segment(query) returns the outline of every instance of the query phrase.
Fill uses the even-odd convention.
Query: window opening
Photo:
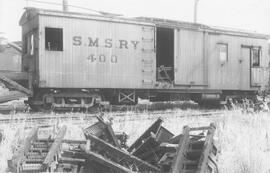
[[[45,49],[49,51],[63,51],[63,30],[60,28],[50,28],[46,27],[45,30]]]
[[[30,55],[34,55],[34,34],[31,34],[30,39],[30,47],[29,45],[30,49],[29,47],[29,53]]]
[[[219,57],[221,62],[228,62],[228,44],[222,43],[218,43],[219,49]]]
[[[259,47],[253,47],[251,50],[252,59],[251,64],[252,62],[252,67],[259,67],[260,66],[260,62],[261,48]]]

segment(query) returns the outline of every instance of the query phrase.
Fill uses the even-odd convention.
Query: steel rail
[[[7,123],[20,123],[24,122],[27,123],[36,122],[40,122],[41,124],[45,124],[49,121],[53,121],[54,122],[67,120],[78,121],[94,121],[97,115],[101,115],[99,114],[84,114],[80,113],[68,114],[51,114],[37,113],[31,114],[24,114],[4,115],[0,116],[0,124]],[[108,113],[108,115],[114,117],[116,122],[127,121],[125,120],[131,121],[135,121],[139,119],[141,120],[144,119],[149,120],[156,119],[159,117],[165,118],[164,115],[168,114],[168,118],[172,118],[171,116],[172,114],[177,115],[173,117],[177,117],[179,118],[184,117],[197,117],[195,116],[204,117],[218,115],[220,115],[225,113],[228,111],[219,111],[195,113],[179,113],[176,111],[160,111],[156,112],[137,112],[115,113]],[[121,120],[121,116],[122,117],[126,116],[127,115],[131,118]]]

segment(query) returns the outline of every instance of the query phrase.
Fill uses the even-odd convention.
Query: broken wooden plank
[[[213,147],[213,138],[216,128],[214,124],[212,123],[211,123],[208,131],[207,134],[203,149],[203,152],[200,158],[198,166],[198,171],[197,169],[196,173],[204,173],[206,171],[207,167],[207,165],[211,151]]]
[[[120,173],[136,173],[131,170],[117,163],[105,158],[101,155],[91,151],[86,151],[87,157],[101,164],[102,165],[103,165],[112,169]]]
[[[28,80],[28,73],[26,72],[10,71],[0,70],[0,75],[3,76],[4,76],[14,81],[24,81]]]
[[[187,126],[185,126],[183,130],[183,133],[184,137],[182,138],[180,138],[179,145],[179,147],[176,153],[176,157],[174,158],[171,170],[171,173],[183,173],[182,170],[183,172],[182,166],[184,162],[184,154],[187,149],[189,140],[189,127]]]
[[[15,89],[24,93],[30,96],[32,96],[33,92],[30,90],[26,88],[14,81],[4,76],[0,75],[0,82],[1,80],[4,84],[9,85],[6,87],[12,87],[10,88]]]
[[[0,95],[0,103],[4,103],[9,101],[16,100],[23,98],[26,98],[27,96],[26,94],[19,91],[9,91]]]
[[[60,146],[62,143],[62,141],[66,133],[67,127],[65,126],[63,126],[59,131],[51,147],[50,148],[50,149],[43,163],[46,167],[47,166],[53,162],[54,160],[54,156],[59,152]]]

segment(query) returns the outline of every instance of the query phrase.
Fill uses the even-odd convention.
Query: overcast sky
[[[198,23],[201,23],[213,26],[219,26],[255,31],[259,33],[270,34],[270,0],[200,0],[198,6]],[[76,5],[96,10],[122,14],[128,17],[143,16],[163,18],[193,22],[193,14],[194,0],[68,0],[70,5]],[[62,6],[50,5],[46,5],[34,2],[22,0],[0,0],[0,33],[4,31],[4,36],[10,40],[8,41],[14,41],[21,40],[21,29],[18,22],[23,12],[24,7],[28,6],[61,10]],[[70,7],[70,11],[88,12],[89,14],[90,11],[81,10]],[[42,0],[42,1],[62,3],[62,0]]]

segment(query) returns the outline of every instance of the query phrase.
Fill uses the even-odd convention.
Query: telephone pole
[[[199,0],[194,0],[194,23],[197,23],[197,8]]]

